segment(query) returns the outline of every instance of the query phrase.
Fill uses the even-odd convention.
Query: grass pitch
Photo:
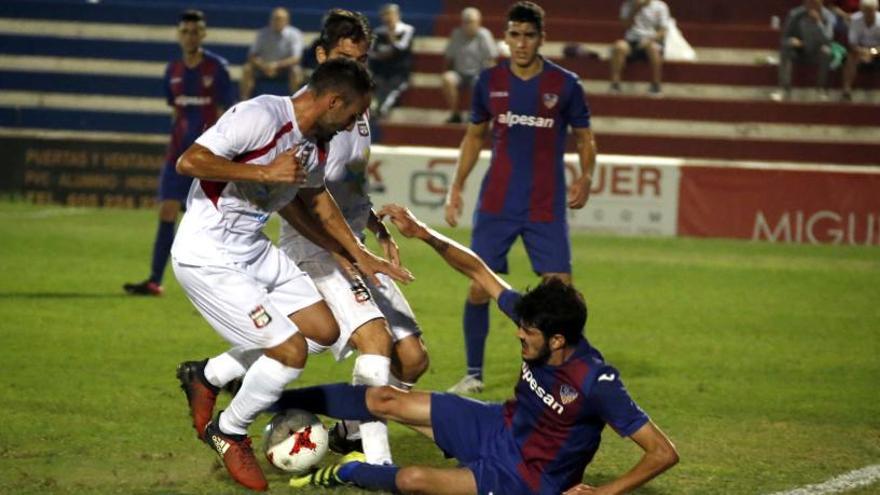
[[[639,492],[650,494],[761,494],[817,482],[880,460],[880,252],[877,248],[772,245],[712,240],[621,238],[574,235],[573,246],[576,283],[589,300],[588,338],[619,368],[632,395],[677,444],[683,462]],[[76,210],[0,202],[0,425],[0,493],[240,493],[206,447],[196,442],[174,374],[176,363],[221,352],[226,346],[193,309],[168,270],[165,296],[159,299],[126,297],[119,288],[123,282],[141,280],[147,272],[157,216],[152,211]],[[426,245],[400,240],[405,261],[419,279],[405,290],[424,330],[433,361],[419,388],[444,389],[459,379],[465,363],[459,318],[467,281],[443,265]],[[486,361],[487,391],[479,398],[499,401],[510,396],[519,368],[519,348],[512,326],[494,311]],[[599,484],[628,469],[640,457],[638,446],[606,429],[604,443],[585,475],[586,482]],[[397,462],[450,465],[432,444],[405,428],[392,427],[392,444]],[[336,365],[328,355],[311,359],[299,385],[349,380],[351,361]],[[512,251],[510,282],[519,289],[535,282],[521,246]],[[267,469],[273,493],[289,492],[284,475]],[[880,493],[880,484],[853,493]],[[467,240],[466,231],[451,231],[456,239]],[[258,438],[264,419],[251,430]]]

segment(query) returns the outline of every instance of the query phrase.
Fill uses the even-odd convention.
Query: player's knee
[[[370,413],[380,418],[386,418],[393,415],[397,410],[399,406],[399,400],[402,393],[390,386],[382,386],[380,387],[372,387],[368,389],[366,396],[366,401],[367,407]]]
[[[385,319],[381,318],[377,318],[364,324],[354,331],[351,337],[351,344],[362,354],[375,354],[387,357],[391,355],[393,344],[393,340]]]
[[[426,493],[430,488],[430,480],[426,469],[416,466],[408,466],[400,469],[396,476],[396,484],[399,490],[403,493],[411,493],[415,494],[422,493]]]
[[[430,362],[429,356],[423,344],[407,347],[406,351],[396,353],[400,370],[398,378],[405,382],[412,383],[416,382],[428,369]]]
[[[332,346],[338,339],[340,334],[340,330],[337,322],[329,308],[324,301],[322,301],[299,311],[291,316],[292,321],[299,327],[301,332],[307,337],[322,346]]]
[[[299,332],[290,337],[283,343],[271,348],[265,350],[265,354],[269,357],[278,361],[288,367],[303,369],[305,366],[308,354],[308,347],[305,339]]]
[[[469,288],[468,295],[468,302],[472,304],[484,304],[488,303],[491,298],[489,294],[482,288],[482,286],[476,283],[472,283]]]

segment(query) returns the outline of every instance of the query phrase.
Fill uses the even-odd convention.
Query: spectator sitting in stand
[[[380,10],[381,25],[374,32],[375,40],[369,55],[370,59],[369,65],[376,85],[375,95],[373,99],[375,117],[380,118],[390,111],[408,87],[412,64],[412,44],[415,31],[414,27],[401,21],[399,6],[393,3],[384,5]]]
[[[804,0],[803,5],[795,8],[789,12],[782,30],[779,69],[779,90],[770,95],[773,100],[780,101],[791,97],[791,89],[792,67],[794,62],[813,64],[817,66],[817,87],[820,98],[827,99],[827,79],[832,56],[831,44],[836,20],[835,15],[822,5],[822,0]]]
[[[269,26],[259,30],[255,40],[249,51],[247,60],[243,67],[240,89],[241,100],[251,98],[257,78],[285,82],[290,95],[300,86],[303,79],[300,61],[303,50],[303,40],[301,32],[290,24],[290,16],[288,10],[282,7],[277,7],[271,13]]]
[[[626,29],[624,39],[617,40],[611,48],[611,92],[617,92],[621,90],[620,84],[622,73],[625,67],[627,60],[648,59],[652,70],[652,80],[649,92],[653,95],[661,95],[661,85],[664,42],[670,20],[669,8],[666,3],[660,0],[625,0],[621,6],[620,17]]]
[[[483,69],[493,66],[498,55],[498,51],[490,31],[481,25],[481,14],[479,10],[469,6],[463,10],[461,14],[462,24],[451,33],[445,52],[447,69],[442,76],[442,83],[443,93],[451,113],[447,123],[462,123],[463,119],[459,111],[459,89],[471,90],[476,81],[479,74]]]
[[[877,17],[878,5],[878,0],[860,0],[860,12],[852,14],[849,32],[849,51],[844,70],[842,100],[851,101],[852,97],[852,86],[859,68],[869,68],[873,70],[880,70],[880,24]]]

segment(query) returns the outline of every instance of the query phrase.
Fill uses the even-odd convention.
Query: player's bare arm
[[[404,237],[420,239],[432,247],[448,264],[480,285],[493,299],[497,299],[504,290],[510,289],[510,285],[494,272],[472,251],[459,243],[433,230],[417,219],[407,208],[394,204],[384,206],[378,213],[380,217],[387,217],[398,229]]]
[[[332,253],[340,254],[346,257],[350,257],[341,244],[328,234],[319,220],[312,215],[310,209],[298,195],[297,197],[278,211],[278,214],[290,225],[313,243]]]
[[[375,274],[382,272],[398,282],[408,283],[414,279],[412,275],[405,267],[393,265],[388,261],[375,255],[366,249],[352,231],[331,194],[323,188],[303,188],[299,193],[304,202],[320,222],[327,234],[338,242],[354,261],[359,271],[376,284],[381,285]]]
[[[395,241],[387,227],[382,223],[375,210],[370,209],[366,227],[376,236],[377,241],[383,250],[384,256],[396,266],[400,265],[399,249]]]
[[[641,486],[678,463],[679,457],[676,448],[669,439],[653,422],[649,421],[629,437],[644,450],[644,454],[640,460],[633,468],[623,475],[607,484],[597,487],[582,484],[569,489],[564,495],[595,494],[620,494],[627,493]]]
[[[200,179],[220,181],[237,181],[295,185],[304,183],[307,177],[306,170],[299,162],[295,156],[296,149],[292,149],[280,154],[268,165],[255,165],[235,162],[213,153],[207,148],[198,144],[194,144],[185,151],[176,164],[176,169],[179,174],[195,177]]]
[[[594,136],[590,128],[573,128],[573,133],[575,137],[577,151],[581,169],[581,175],[573,181],[568,190],[568,205],[570,208],[577,209],[584,207],[589,199],[592,178],[596,163],[597,148]]]
[[[445,219],[448,224],[453,227],[457,226],[458,218],[462,215],[463,203],[461,195],[465,183],[477,161],[482,148],[485,135],[489,125],[488,121],[476,124],[469,123],[461,143],[458,161],[452,183],[447,194],[445,205]]]

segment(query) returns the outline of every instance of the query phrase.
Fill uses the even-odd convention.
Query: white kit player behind
[[[210,324],[233,348],[228,352],[203,362],[185,362],[178,369],[178,377],[186,393],[195,430],[220,456],[234,480],[251,489],[264,490],[269,487],[250,446],[246,430],[260,412],[277,399],[285,386],[299,376],[308,358],[306,338],[326,347],[336,341],[340,329],[310,279],[262,233],[271,213],[289,206],[300,191],[309,195],[311,207],[323,234],[333,239],[367,277],[373,277],[380,271],[400,280],[409,280],[408,272],[369,253],[351,231],[329,193],[324,188],[325,143],[337,132],[351,127],[370,102],[372,81],[361,65],[348,61],[325,65],[315,72],[307,89],[295,98],[263,96],[235,105],[179,159],[178,172],[196,177],[187,200],[187,211],[181,223],[172,251],[174,273],[190,300]],[[217,393],[227,382],[243,376],[242,386],[226,410],[211,421]]]
[[[330,348],[336,360],[342,360],[356,350],[359,354],[353,367],[353,383],[372,386],[393,385],[401,389],[409,389],[427,368],[428,358],[414,314],[399,288],[387,276],[379,275],[381,285],[373,284],[341,268],[331,253],[309,240],[305,234],[310,230],[292,218],[281,224],[280,247],[311,277],[339,323],[341,338]],[[374,214],[368,193],[366,171],[369,158],[371,139],[367,115],[361,115],[353,128],[334,136],[327,159],[324,180],[351,228],[363,241],[365,228],[375,233],[387,256],[393,263],[398,261],[397,247],[386,228]],[[329,12],[325,19],[316,49],[316,57],[319,63],[340,58],[366,62],[370,36],[367,20],[360,14],[337,9]],[[345,442],[346,432],[354,439],[359,433],[367,462],[373,464],[388,464],[393,463],[388,441],[387,426],[383,421],[339,424],[331,437],[331,448],[342,453],[354,447],[354,442]],[[392,355],[396,363],[392,374]]]

